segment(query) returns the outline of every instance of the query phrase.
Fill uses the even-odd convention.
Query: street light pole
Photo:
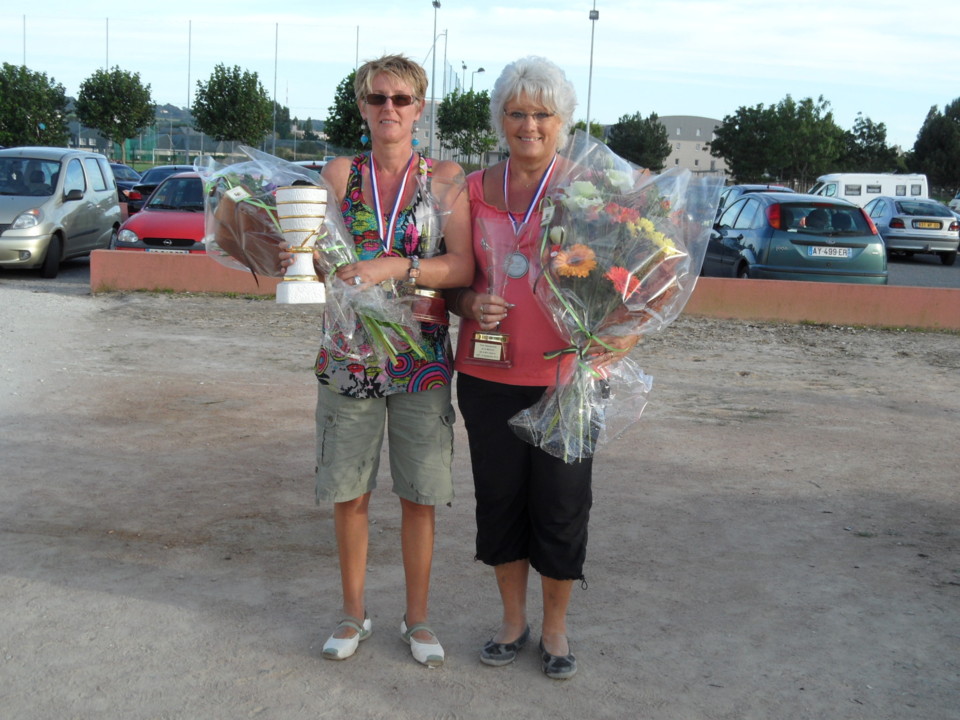
[[[589,138],[591,134],[591,105],[592,83],[593,56],[594,48],[594,38],[595,24],[599,17],[599,13],[596,9],[596,0],[593,1],[594,9],[590,10],[589,17],[591,24],[591,37],[590,58],[588,82],[587,116],[586,119],[586,130]]]
[[[462,60],[462,71],[461,92],[466,90],[465,89],[465,75],[467,67],[464,60],[463,62]]]
[[[485,68],[481,67],[471,73],[471,92],[473,91],[474,85],[474,78],[475,74],[485,72]]]
[[[434,15],[432,71],[431,80],[431,96],[430,135],[428,145],[428,156],[433,158],[433,143],[435,134],[436,116],[435,88],[436,90],[435,73],[436,65],[437,11],[441,6],[440,0],[432,0],[432,4],[434,9]]]

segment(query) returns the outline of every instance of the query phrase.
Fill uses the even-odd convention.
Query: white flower
[[[562,245],[565,235],[565,229],[561,226],[557,225],[552,228],[549,233],[549,237],[552,243],[558,245]]]
[[[617,190],[622,193],[626,193],[632,189],[634,182],[631,174],[623,171],[611,170],[606,173],[607,181]]]

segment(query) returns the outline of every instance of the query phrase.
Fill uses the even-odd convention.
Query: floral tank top
[[[360,399],[384,397],[396,393],[428,390],[449,385],[452,374],[452,354],[447,325],[420,323],[425,358],[418,357],[412,352],[398,352],[396,364],[387,360],[382,367],[374,356],[361,360],[339,353],[336,347],[322,346],[316,359],[315,373],[320,383],[331,387],[341,394]],[[347,231],[352,234],[359,259],[366,260],[383,256],[384,252],[379,235],[376,211],[364,202],[362,191],[363,168],[370,164],[369,154],[364,153],[354,157],[341,210]],[[419,254],[419,233],[417,229],[417,210],[425,201],[420,183],[410,204],[398,213],[391,249],[394,254],[404,257]],[[432,161],[418,154],[416,175],[427,178],[432,175]]]

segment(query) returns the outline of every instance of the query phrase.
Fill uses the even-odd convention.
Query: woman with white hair
[[[558,360],[546,360],[544,354],[567,345],[535,299],[528,276],[538,255],[540,203],[560,160],[558,153],[568,136],[577,99],[572,85],[560,68],[546,59],[530,56],[507,65],[496,82],[490,101],[491,120],[510,152],[507,160],[468,176],[476,269],[472,286],[451,292],[451,309],[462,317],[456,359],[458,403],[468,434],[477,506],[476,558],[494,568],[503,607],[500,628],[481,650],[481,662],[495,666],[510,664],[530,637],[525,603],[530,567],[540,574],[543,600],[540,649],[543,672],[552,679],[569,679],[578,669],[567,638],[566,616],[574,581],[583,581],[589,512],[592,502],[590,458],[568,464],[517,438],[507,424],[510,417],[535,403],[556,378]],[[490,293],[487,250],[505,230],[510,237],[510,258],[503,295]],[[624,352],[637,341],[622,338]]]

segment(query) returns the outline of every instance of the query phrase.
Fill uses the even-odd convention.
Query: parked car
[[[918,253],[936,253],[944,265],[951,266],[955,263],[960,243],[960,224],[951,209],[936,200],[925,198],[904,198],[881,196],[868,203],[865,208],[884,241],[887,254],[901,253],[909,256]]]
[[[794,192],[791,188],[779,185],[747,184],[730,186],[724,189],[721,194],[716,215],[718,219],[723,210],[745,194],[759,192]]]
[[[327,160],[301,160],[299,161],[295,161],[295,164],[315,171],[320,172],[326,164]]]
[[[865,284],[887,284],[887,259],[882,240],[873,224],[861,208],[848,201],[796,193],[761,192],[746,194],[724,210],[710,235],[702,272],[706,275],[740,278],[847,282]]]
[[[114,176],[106,159],[99,154],[63,148],[37,147],[21,147],[0,150],[0,268],[40,269],[41,277],[55,278],[63,260],[86,255],[95,249],[107,248],[120,225],[121,213]]]
[[[954,198],[949,201],[948,205],[950,209],[956,212],[960,210],[960,192],[957,192]]]
[[[177,173],[193,171],[194,167],[190,165],[166,165],[152,167],[143,173],[139,182],[132,187],[128,194],[128,213],[132,215],[140,210],[157,186],[166,178]]]
[[[123,203],[128,202],[129,191],[140,182],[141,176],[138,172],[131,167],[121,163],[111,163],[110,166],[113,171],[118,191],[119,202]]]
[[[114,245],[115,249],[121,250],[184,254],[205,252],[205,232],[203,182],[196,171],[169,176],[160,183],[140,211],[129,218],[120,228]]]

